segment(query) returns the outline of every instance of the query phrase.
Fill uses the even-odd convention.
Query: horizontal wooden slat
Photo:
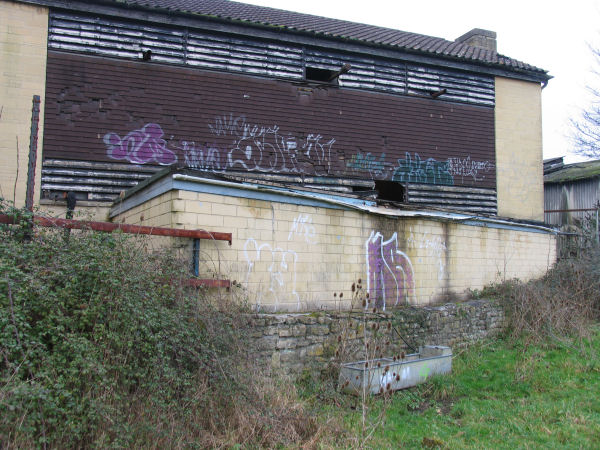
[[[55,11],[51,13],[49,35],[49,48],[53,49],[129,59],[140,58],[143,50],[152,50],[152,60],[172,64],[187,65],[212,70],[218,70],[294,80],[302,80],[305,66],[334,70],[338,69],[344,64],[350,64],[352,68],[350,72],[339,77],[340,86],[400,94],[428,94],[431,90],[448,89],[445,99],[489,106],[494,106],[494,81],[493,77],[440,68],[420,66],[377,58],[367,58],[361,55],[340,53],[248,38],[242,39],[223,34],[215,34],[167,26],[151,25],[138,21],[131,21]]]
[[[497,210],[497,201],[495,189],[471,188],[452,186],[434,186],[422,184],[413,184],[409,183],[407,187],[407,196],[409,203],[425,206],[429,206],[445,208],[468,212],[481,213],[496,214]]]

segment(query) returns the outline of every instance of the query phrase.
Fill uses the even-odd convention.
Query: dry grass
[[[536,341],[564,336],[589,337],[590,324],[600,319],[600,251],[594,247],[577,258],[561,260],[543,278],[526,283],[514,279],[487,288],[480,294],[499,298],[506,308],[509,334],[514,338],[525,335]]]

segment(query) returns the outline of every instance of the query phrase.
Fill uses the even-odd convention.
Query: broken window
[[[392,181],[375,180],[375,188],[378,193],[377,199],[384,200],[399,202],[406,202],[405,190],[404,186],[400,183]]]
[[[305,72],[305,77],[307,81],[312,81],[321,82],[325,83],[338,84],[338,79],[339,71],[335,70],[324,69],[312,67],[306,67]]]

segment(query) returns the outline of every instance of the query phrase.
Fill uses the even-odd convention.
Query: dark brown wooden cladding
[[[390,180],[404,182],[489,187],[495,187],[494,142],[494,113],[492,108],[450,103],[442,101],[280,81],[143,62],[136,62],[48,51],[44,146],[44,157],[77,160],[127,162],[138,164],[175,164],[217,171],[232,170]]]

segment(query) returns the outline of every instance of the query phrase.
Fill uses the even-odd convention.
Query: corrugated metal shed
[[[553,164],[545,164],[547,168],[544,178],[544,198],[545,222],[557,225],[568,225],[584,219],[596,214],[592,211],[565,211],[569,210],[592,209],[597,208],[600,200],[600,160],[565,165],[556,171],[556,161],[553,160]],[[547,212],[558,210],[562,212]]]

